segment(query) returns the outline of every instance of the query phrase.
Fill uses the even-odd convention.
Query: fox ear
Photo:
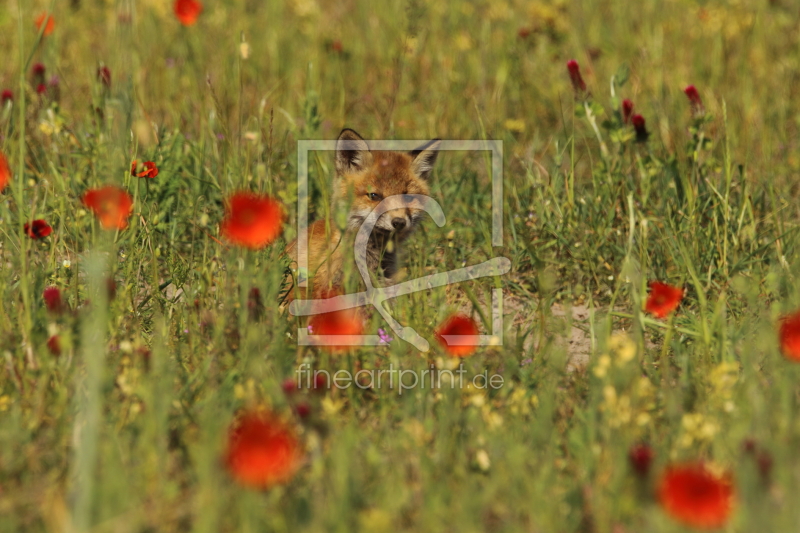
[[[371,156],[370,150],[368,144],[358,133],[351,129],[347,128],[342,130],[337,140],[336,147],[336,170],[339,175],[349,172],[359,171],[366,167]]]
[[[441,143],[441,139],[434,139],[408,154],[412,157],[411,169],[420,178],[427,180],[435,164],[439,151],[439,147]]]

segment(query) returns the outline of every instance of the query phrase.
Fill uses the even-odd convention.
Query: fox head
[[[392,197],[390,207],[377,221],[374,229],[392,233],[402,239],[411,232],[423,216],[423,211],[409,206],[410,201],[402,195],[429,195],[428,180],[438,155],[439,139],[435,139],[410,152],[382,151],[371,151],[367,142],[352,129],[344,129],[337,140],[336,153],[336,177],[333,194],[334,208],[349,210],[347,225],[350,230],[358,229],[373,209],[386,198]]]

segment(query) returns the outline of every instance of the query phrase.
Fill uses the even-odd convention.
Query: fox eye
[[[373,201],[378,201],[383,199],[381,195],[377,193],[367,193],[367,196]]]

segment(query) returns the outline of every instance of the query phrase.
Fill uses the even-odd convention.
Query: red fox
[[[428,181],[438,154],[439,139],[435,139],[410,152],[382,151],[371,151],[367,142],[352,129],[344,129],[338,137],[335,156],[336,175],[333,186],[331,218],[314,221],[308,228],[308,276],[311,285],[310,296],[315,299],[345,292],[345,263],[353,264],[353,241],[356,233],[372,210],[386,198],[397,195],[429,195]],[[366,263],[370,274],[391,284],[399,272],[398,256],[400,252],[399,247],[415,229],[424,215],[422,210],[409,207],[402,196],[392,200],[389,210],[379,217],[369,238],[366,253]],[[297,240],[287,246],[286,252],[292,260],[292,268],[297,269]],[[342,232],[333,219],[338,211],[346,213],[346,223]],[[288,288],[284,302],[288,302],[297,297],[294,286]]]

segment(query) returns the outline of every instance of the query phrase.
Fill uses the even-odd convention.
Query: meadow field
[[[800,531],[800,239],[800,9],[792,0],[487,0],[376,2],[340,0],[0,0],[0,532],[505,532],[660,533],[705,530],[770,533]],[[278,305],[291,266],[283,248],[298,235],[298,140],[335,140],[343,128],[353,128],[368,140],[492,140],[502,144],[502,246],[493,246],[491,160],[486,151],[441,151],[430,179],[431,194],[448,218],[441,228],[427,217],[403,249],[405,280],[507,257],[511,272],[409,294],[389,302],[390,314],[431,342],[427,353],[400,339],[375,312],[363,332],[382,336],[380,345],[337,349],[297,344],[308,323]],[[270,200],[279,222],[273,238],[245,247],[228,230],[236,193]],[[503,291],[501,332],[490,345],[459,351],[437,340],[451,317],[458,316],[492,334],[492,289]],[[310,219],[329,216],[334,153],[313,151],[308,160]],[[385,369],[406,371],[406,381],[374,383],[370,377]],[[315,370],[356,376],[347,386],[306,373]]]

